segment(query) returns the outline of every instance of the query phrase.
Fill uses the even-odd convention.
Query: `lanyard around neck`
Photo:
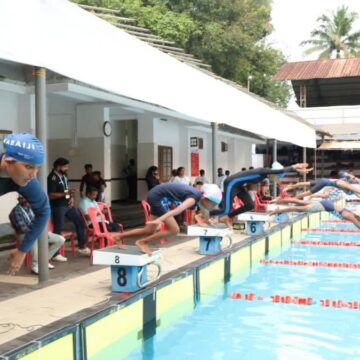
[[[62,185],[64,189],[64,191],[68,190],[68,183],[67,179],[65,175],[61,175],[56,171],[54,171],[55,175],[59,178],[60,182]]]
[[[30,223],[31,225],[32,220],[31,220],[29,215],[23,206],[20,205],[20,208],[23,213],[24,216],[27,220],[29,225]]]

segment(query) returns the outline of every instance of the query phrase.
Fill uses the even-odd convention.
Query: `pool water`
[[[257,266],[246,278],[232,279],[225,287],[223,293],[207,298],[206,303],[200,303],[189,316],[162,330],[152,338],[145,342],[143,348],[132,353],[127,359],[172,359],[215,359],[249,359],[253,360],[274,359],[294,360],[337,359],[360,359],[360,308],[356,309],[356,301],[360,304],[360,269],[311,266],[300,266],[275,264]],[[321,262],[355,264],[360,262],[360,247],[293,245],[278,256],[269,259],[296,261],[300,260]],[[308,232],[302,234],[301,240],[348,242],[360,242],[360,234]],[[349,224],[332,224],[324,223],[319,227],[334,228],[355,228]]]

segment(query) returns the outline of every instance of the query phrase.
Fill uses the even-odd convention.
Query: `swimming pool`
[[[201,300],[192,312],[168,327],[157,331],[156,335],[146,340],[141,348],[131,353],[127,358],[131,360],[138,359],[264,359],[360,359],[360,268],[355,267],[360,261],[360,248],[355,245],[360,242],[360,234],[341,232],[315,232],[305,232],[279,254],[273,253],[267,257],[268,263],[260,266],[254,266],[246,273],[238,277],[234,276],[214,294],[201,292]],[[354,229],[350,224],[324,222],[317,228]],[[351,242],[352,246],[341,246]]]

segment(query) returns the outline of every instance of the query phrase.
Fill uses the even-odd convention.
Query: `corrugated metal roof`
[[[329,59],[288,63],[283,65],[273,78],[273,80],[281,81],[290,80],[328,79],[331,78],[358,77],[360,76],[360,57],[353,57],[355,58],[343,59]]]

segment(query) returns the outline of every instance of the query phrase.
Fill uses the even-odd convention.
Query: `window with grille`
[[[159,172],[160,180],[163,181],[167,181],[170,179],[173,166],[173,151],[172,147],[162,146],[158,146],[158,156]]]

